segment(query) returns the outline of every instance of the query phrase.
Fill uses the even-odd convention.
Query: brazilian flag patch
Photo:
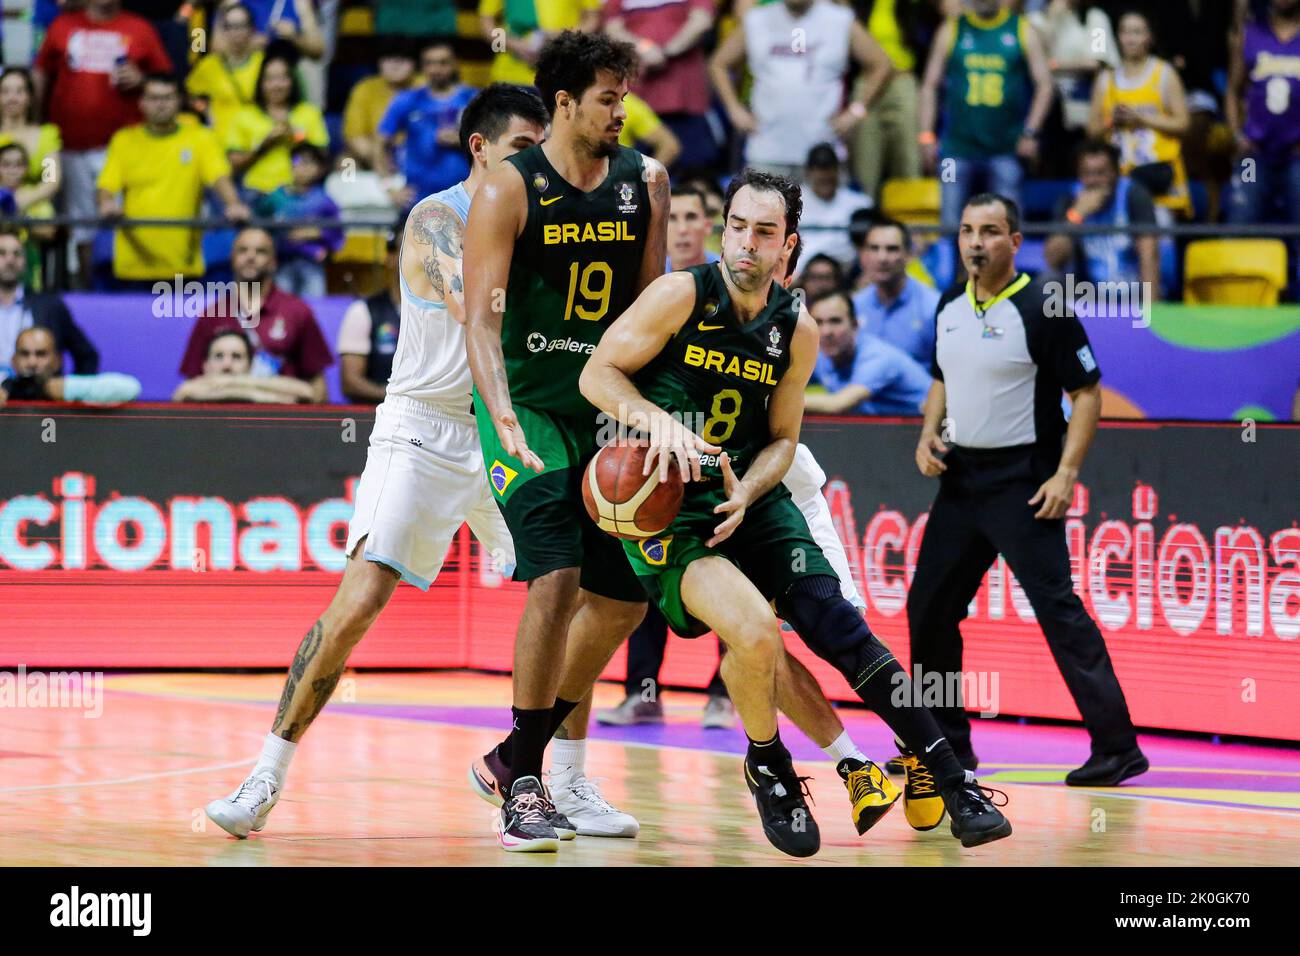
[[[672,536],[665,537],[653,537],[642,540],[638,544],[638,549],[647,563],[653,566],[662,566],[666,564],[668,548],[672,540]]]
[[[517,471],[504,464],[498,459],[494,461],[489,471],[489,476],[492,486],[498,495],[502,495],[517,475]]]

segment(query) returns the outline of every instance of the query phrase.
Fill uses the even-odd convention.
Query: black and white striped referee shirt
[[[946,384],[948,429],[945,436],[958,446],[986,449],[1033,445],[1058,461],[1067,424],[1061,406],[1062,391],[1071,392],[1099,381],[1101,375],[1084,328],[1070,310],[1059,316],[1049,316],[1043,283],[1020,273],[998,294],[983,303],[975,303],[973,281],[951,287],[941,298],[937,308],[933,376]]]

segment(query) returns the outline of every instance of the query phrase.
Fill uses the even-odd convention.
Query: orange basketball
[[[657,468],[649,475],[642,475],[649,444],[618,443],[602,447],[589,463],[583,478],[583,497],[589,516],[604,531],[616,537],[629,540],[639,540],[661,534],[679,513],[683,495],[683,484],[675,461],[666,482],[660,482]]]

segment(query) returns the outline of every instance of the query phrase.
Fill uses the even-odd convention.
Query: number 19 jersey
[[[591,192],[579,192],[553,168],[540,145],[506,158],[521,173],[527,196],[527,219],[523,232],[516,238],[504,305],[502,346],[512,402],[564,416],[592,414],[592,409],[579,392],[578,380],[583,367],[607,327],[634,302],[650,221],[650,200],[641,153],[621,146],[610,158],[607,178]]]

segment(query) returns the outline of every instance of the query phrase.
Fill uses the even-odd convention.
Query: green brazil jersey
[[[987,21],[968,13],[958,17],[946,68],[943,153],[957,158],[982,159],[995,155],[1013,155],[1027,116],[1032,85],[1024,50],[1024,35],[1029,26],[1024,18],[1004,9]]]
[[[789,367],[791,345],[798,318],[798,302],[788,291],[773,282],[766,307],[747,324],[739,323],[718,262],[684,269],[695,279],[696,297],[691,316],[660,353],[634,376],[634,382],[644,397],[680,419],[694,432],[727,452],[737,476],[742,475],[756,455],[770,442],[768,404],[771,394]],[[701,475],[719,478],[722,472],[715,456],[703,456]]]
[[[634,302],[650,223],[650,196],[643,174],[643,157],[635,150],[620,146],[609,160],[608,176],[597,188],[583,194],[562,178],[548,160],[540,145],[507,157],[523,177],[528,201],[526,225],[515,243],[504,305],[502,346],[512,402],[566,416],[595,414],[578,390],[579,375],[606,328]]]

